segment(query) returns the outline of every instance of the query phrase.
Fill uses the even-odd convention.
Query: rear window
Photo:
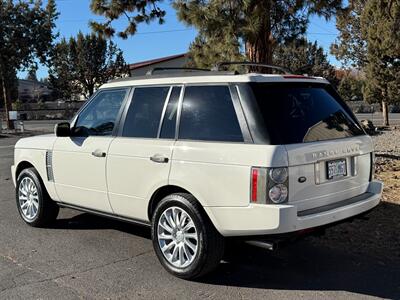
[[[255,95],[259,108],[261,114],[270,137],[271,144],[287,144],[311,142],[351,137],[365,134],[362,130],[352,114],[336,93],[330,86],[323,84],[295,83],[276,83],[272,84],[266,83],[251,83],[251,87]]]

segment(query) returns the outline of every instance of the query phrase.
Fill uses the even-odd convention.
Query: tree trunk
[[[269,64],[273,64],[273,50],[275,46],[275,41],[272,33],[271,16],[270,18],[272,7],[271,0],[266,0],[262,1],[254,1],[254,6],[250,8],[250,13],[256,16],[259,16],[260,22],[261,22],[257,29],[259,31],[254,34],[255,38],[247,39],[246,42],[245,47],[247,59],[251,62]],[[265,68],[256,67],[250,69],[253,71],[268,72],[272,71]]]
[[[388,105],[386,101],[382,101],[382,107],[383,121],[383,125],[385,126],[389,126],[389,118]]]
[[[9,112],[11,109],[11,104],[9,100],[8,102],[8,95],[4,75],[2,72],[1,77],[1,82],[3,95],[4,101],[5,116],[6,120],[6,125],[7,129],[14,129],[14,123],[10,120],[9,116]]]
[[[88,90],[89,97],[87,98],[90,98],[94,93],[94,84],[92,85],[93,84],[89,84],[87,88]]]

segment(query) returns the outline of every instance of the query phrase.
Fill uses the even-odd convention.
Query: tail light
[[[252,203],[263,204],[279,204],[287,202],[288,198],[288,168],[267,168],[253,167],[251,170],[251,195],[250,199]]]
[[[371,152],[370,157],[371,162],[370,167],[370,172],[369,181],[372,181],[374,179],[375,169],[375,153],[373,152]]]

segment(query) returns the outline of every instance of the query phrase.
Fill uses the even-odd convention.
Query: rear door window
[[[354,116],[346,105],[329,85],[323,84],[295,83],[278,83],[273,84],[265,83],[253,83],[250,84],[253,91],[266,127],[270,137],[271,144],[288,144],[321,141],[326,140],[343,138],[363,135],[364,133]]]
[[[243,142],[243,137],[237,116],[234,107],[228,86],[189,86],[185,88],[180,125],[179,134],[180,139],[213,141],[236,142]]]
[[[161,116],[164,106],[170,87],[146,87],[142,88],[135,88],[134,93],[125,120],[122,135],[124,137],[153,138],[157,138],[157,137]]]

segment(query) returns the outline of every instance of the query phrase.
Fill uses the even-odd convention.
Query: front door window
[[[118,89],[116,90],[100,91],[88,105],[80,114],[73,129],[73,136],[110,136],[114,130],[121,107],[127,93],[127,89]]]

